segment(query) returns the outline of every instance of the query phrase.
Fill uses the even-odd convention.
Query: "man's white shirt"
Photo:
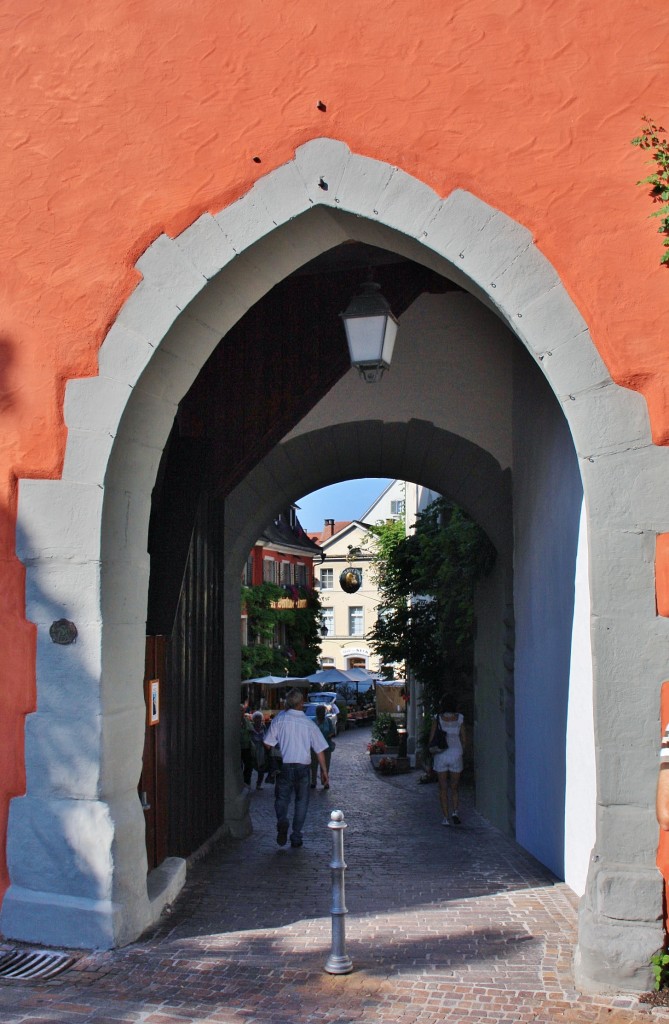
[[[290,709],[276,715],[270,724],[263,743],[271,747],[278,745],[284,763],[311,764],[311,751],[318,753],[326,750],[330,746],[318,727],[301,711]]]

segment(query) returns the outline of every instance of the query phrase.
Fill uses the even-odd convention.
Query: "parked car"
[[[326,717],[331,721],[334,728],[334,734],[337,735],[337,728],[339,713],[339,708],[335,702],[337,694],[333,692],[317,692],[308,695],[308,702],[304,707],[304,711],[314,722],[316,715],[316,708],[320,705],[325,705],[326,711]]]
[[[313,703],[324,703],[329,704],[336,703],[337,697],[337,693],[332,691],[323,691],[319,692],[309,693],[307,697],[308,702]]]

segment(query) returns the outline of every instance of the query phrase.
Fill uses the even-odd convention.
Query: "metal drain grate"
[[[0,980],[21,980],[48,979],[68,969],[75,962],[75,958],[64,953],[40,950],[14,950],[0,955]]]

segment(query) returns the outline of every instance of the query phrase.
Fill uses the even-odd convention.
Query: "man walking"
[[[288,815],[291,796],[294,795],[293,827],[290,837],[291,846],[295,848],[303,845],[302,830],[308,809],[310,789],[311,750],[315,753],[320,765],[323,786],[329,782],[324,752],[329,746],[319,729],[303,712],[304,698],[301,690],[291,689],[285,699],[286,709],[273,719],[267,731],[264,742],[268,749],[278,745],[283,763],[277,775],[275,787],[275,810],[277,821],[277,843],[281,846],[286,845],[289,827]]]

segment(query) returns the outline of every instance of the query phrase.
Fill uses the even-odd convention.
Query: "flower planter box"
[[[379,774],[387,775],[389,776],[399,774],[398,763],[398,759],[393,756],[389,756],[386,754],[381,760],[378,767]]]
[[[391,775],[408,773],[411,769],[409,758],[403,757],[399,757],[391,753],[387,752],[383,754],[370,754],[370,760],[374,769],[379,771],[383,774]]]

